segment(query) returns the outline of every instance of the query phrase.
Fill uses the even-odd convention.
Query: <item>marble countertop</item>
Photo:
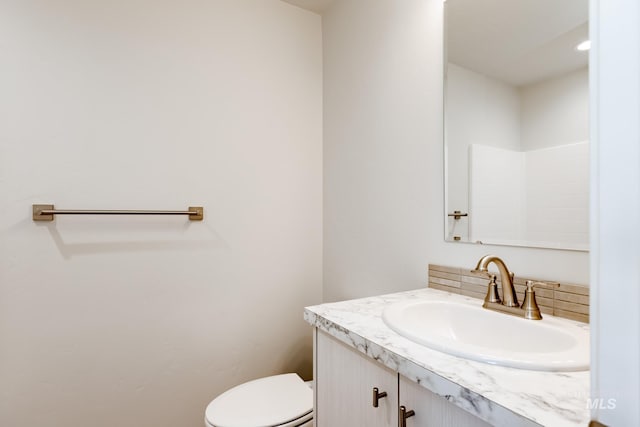
[[[307,322],[391,369],[414,381],[458,406],[496,426],[539,426],[562,427],[588,426],[590,414],[587,404],[589,396],[590,376],[589,371],[573,372],[553,372],[533,371],[502,367],[460,358],[419,345],[397,334],[383,323],[382,313],[386,305],[409,299],[432,298],[449,299],[453,301],[471,301],[481,305],[480,300],[427,288],[418,290],[314,306],[304,308],[304,317]],[[566,320],[571,323],[588,329],[589,325]]]

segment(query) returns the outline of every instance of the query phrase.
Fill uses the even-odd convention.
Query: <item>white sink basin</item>
[[[389,306],[383,313],[383,320],[391,329],[408,339],[431,348],[460,357],[497,365],[524,369],[550,371],[576,371],[589,369],[589,331],[570,322],[548,315],[541,320],[529,320],[481,308],[482,302],[455,302],[437,299],[400,302]]]

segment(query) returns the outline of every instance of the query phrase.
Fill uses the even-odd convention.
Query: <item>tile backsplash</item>
[[[585,286],[563,283],[555,290],[536,288],[536,299],[542,313],[589,323],[589,288]],[[484,299],[487,291],[488,279],[471,274],[471,268],[452,267],[429,264],[429,287],[431,288],[477,298]],[[526,280],[540,280],[533,278],[525,278],[516,276],[514,282],[519,302],[523,300]]]

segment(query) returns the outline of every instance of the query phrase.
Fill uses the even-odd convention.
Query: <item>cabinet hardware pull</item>
[[[387,396],[387,392],[379,392],[379,388],[375,387],[373,389],[373,407],[376,408],[379,406],[379,399],[383,398]]]
[[[411,417],[415,415],[415,411],[413,410],[407,411],[405,406],[400,406],[399,409],[399,427],[406,427],[406,419]]]

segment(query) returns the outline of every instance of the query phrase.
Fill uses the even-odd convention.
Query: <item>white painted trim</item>
[[[597,83],[599,74],[598,51],[599,51],[598,38],[599,22],[597,13],[599,0],[591,0],[589,6],[590,12],[589,27],[591,46],[589,57],[589,83],[590,89],[589,93],[590,113],[590,161],[590,228],[589,232],[590,240],[590,302],[589,317],[591,329],[590,334],[591,346],[590,361],[591,369],[591,398],[595,397],[594,391],[599,389],[598,375],[595,374],[599,372],[599,362],[597,349],[599,348],[597,324],[599,325],[600,318],[599,313],[598,296],[600,288],[599,271],[599,180],[599,166],[597,153],[599,152],[598,123],[598,96]],[[597,410],[592,410],[591,415],[592,419],[597,419]]]
[[[591,181],[591,276],[592,378],[591,402],[596,404],[592,414],[593,419],[610,426],[640,425],[640,407],[636,404],[640,399],[640,242],[640,5],[637,0],[590,0],[591,62],[591,140],[592,144]]]

